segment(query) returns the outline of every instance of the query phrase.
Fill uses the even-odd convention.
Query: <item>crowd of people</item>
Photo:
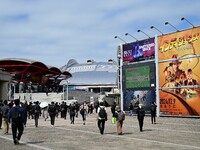
[[[92,114],[94,109],[96,109],[97,119],[97,123],[100,133],[100,134],[104,134],[105,124],[108,119],[107,111],[105,106],[103,102],[96,103],[94,108],[92,104],[85,102],[81,104],[77,103],[73,103],[68,106],[64,101],[60,104],[56,103],[52,101],[51,103],[46,106],[41,106],[39,102],[37,101],[33,103],[31,101],[28,105],[27,102],[21,103],[19,99],[17,99],[9,102],[5,99],[0,105],[0,129],[3,125],[4,134],[8,134],[9,130],[9,124],[11,124],[13,139],[14,144],[18,145],[22,135],[28,119],[34,119],[36,129],[40,123],[38,121],[40,117],[43,117],[45,122],[50,117],[50,123],[53,128],[55,124],[55,118],[59,116],[64,119],[66,119],[68,113],[70,120],[71,124],[75,124],[75,118],[81,115],[83,121],[83,125],[87,124],[86,123],[86,118],[88,114]],[[112,118],[115,118],[116,122],[111,122],[116,124],[118,136],[123,134],[122,129],[123,123],[125,119],[125,113],[114,101],[114,105],[111,106]],[[144,107],[139,103],[136,111],[139,124],[140,131],[142,131],[145,112]],[[152,123],[155,122],[155,118],[156,114],[155,112],[156,106],[154,103],[154,111],[152,108]],[[131,112],[132,114],[132,109]]]
[[[43,117],[45,122],[49,117],[50,119],[50,123],[53,128],[55,124],[55,118],[60,116],[61,118],[66,119],[68,113],[70,117],[71,124],[74,124],[75,118],[76,117],[78,117],[79,112],[82,117],[83,123],[84,126],[86,123],[86,117],[88,113],[93,113],[93,109],[94,109],[93,105],[89,104],[85,102],[83,104],[73,103],[68,106],[64,101],[60,104],[52,101],[51,103],[46,106],[41,107],[39,101],[27,103],[26,100],[23,104],[19,99],[16,99],[12,101],[3,100],[5,101],[0,100],[0,128],[1,130],[3,126],[4,134],[8,134],[10,126],[11,126],[13,136],[13,140],[14,144],[18,145],[24,130],[24,127],[26,127],[27,121],[29,119],[34,119],[36,128],[38,127],[39,123],[38,121],[40,117]]]

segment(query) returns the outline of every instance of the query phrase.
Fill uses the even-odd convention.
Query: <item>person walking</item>
[[[24,108],[19,105],[20,104],[20,100],[19,99],[15,99],[17,100],[14,100],[15,107],[14,105],[10,110],[8,118],[9,123],[12,123],[12,127],[13,141],[15,145],[19,144],[19,142],[23,133],[24,129],[24,125],[26,120],[25,116],[25,112]]]
[[[138,104],[138,107],[136,111],[137,113],[137,120],[138,118],[140,132],[144,131],[143,130],[143,123],[145,114],[145,110],[143,106],[141,105],[143,104]]]
[[[25,112],[25,118],[26,118],[24,126],[26,127],[28,115],[28,105],[26,99],[24,103],[21,103],[21,106],[24,108]]]
[[[78,114],[80,106],[79,105],[77,101],[75,104],[75,115],[78,119]]]
[[[133,116],[133,105],[134,104],[130,103],[129,108],[129,115],[132,116]]]
[[[116,106],[116,102],[113,102],[113,106],[112,104],[111,109],[112,117],[115,117],[115,111],[117,104]]]
[[[33,107],[32,102],[29,102],[28,107],[27,105],[28,109],[27,107],[28,115],[28,119],[33,119]]]
[[[98,108],[97,112],[98,116],[97,114],[98,127],[100,131],[101,134],[103,135],[105,127],[105,121],[107,121],[107,116],[106,107],[105,107],[103,102],[100,102],[100,106]]]
[[[4,100],[3,104],[5,105],[1,108],[3,120],[2,119],[3,122],[4,134],[8,134],[9,130],[9,126],[8,117],[10,109],[10,106],[9,108],[7,100]]]
[[[51,126],[54,127],[55,122],[56,112],[57,110],[55,109],[57,109],[54,103],[55,102],[51,102],[50,106],[49,104],[48,110],[50,118]]]
[[[71,124],[74,124],[75,116],[75,105],[74,104],[70,104],[69,109],[70,118]]]
[[[66,113],[67,111],[66,102],[63,101],[61,105],[60,104],[61,117],[62,118],[66,119]]]
[[[34,107],[33,105],[33,110],[35,122],[35,127],[37,128],[38,127],[38,123],[39,117],[41,114],[41,109],[39,105],[39,103],[40,102],[36,101]]]
[[[125,119],[125,112],[121,110],[120,105],[119,107],[117,104],[116,109],[115,115],[117,119],[117,131],[118,135],[122,135],[122,131],[123,123]]]
[[[47,120],[49,115],[48,114],[48,107],[49,106],[43,108],[43,116],[46,122],[46,120]]]
[[[83,121],[83,125],[87,124],[86,123],[86,119],[88,108],[87,104],[85,101],[80,107],[80,113],[82,116]]]
[[[152,124],[156,124],[156,110],[157,106],[155,102],[152,102],[150,107],[151,111],[151,120]]]

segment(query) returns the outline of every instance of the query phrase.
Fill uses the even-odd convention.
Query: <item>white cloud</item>
[[[116,59],[116,52],[117,46],[122,42],[117,39],[114,39],[115,34],[130,42],[134,39],[124,36],[127,31],[139,39],[147,38],[141,33],[137,33],[137,30],[140,29],[152,36],[158,32],[150,29],[151,24],[155,26],[165,33],[174,32],[173,28],[164,25],[165,22],[168,21],[181,30],[192,26],[185,22],[180,21],[181,17],[185,17],[198,27],[199,23],[199,17],[200,11],[199,9],[200,1],[196,0],[191,1],[189,0],[166,0],[156,0],[152,1],[148,0],[127,0],[123,1],[115,0],[103,0],[99,1],[87,0],[84,1],[80,0],[71,1],[61,0],[57,1],[53,0],[36,0],[32,1],[22,0],[14,1],[16,0],[1,0],[0,5],[0,54],[1,58],[17,57],[21,57],[33,59],[44,62],[45,64],[60,67],[67,63],[68,60],[73,58],[80,62],[86,62],[87,59],[93,59],[97,61],[106,61],[111,58]]]

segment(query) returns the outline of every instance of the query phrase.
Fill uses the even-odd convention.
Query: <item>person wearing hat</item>
[[[180,86],[184,84],[184,80],[186,79],[186,75],[185,71],[184,71],[180,69],[180,66],[182,63],[183,62],[177,59],[178,58],[178,54],[174,54],[172,57],[172,59],[174,59],[173,61],[169,63],[169,67],[168,65],[164,70],[164,74],[167,76],[165,77],[169,79],[166,80],[168,80],[173,84],[169,84],[176,87]],[[180,89],[175,89],[176,94],[177,93],[180,93]],[[169,68],[173,68],[171,70],[171,72]],[[167,85],[169,86],[168,83]]]
[[[137,120],[138,118],[140,132],[144,131],[143,130],[143,125],[145,113],[145,110],[142,104],[140,104],[142,103],[138,104],[138,107],[136,111],[137,115]]]
[[[186,77],[185,71],[184,71],[179,68],[182,62],[183,61],[177,60],[178,56],[178,54],[174,54],[172,57],[172,59],[176,59],[174,60],[170,63],[169,62],[169,66],[166,68],[172,67],[173,73],[172,71],[172,75],[173,81],[176,81],[176,83],[178,79],[178,83],[180,79],[185,79]],[[179,84],[184,84],[182,82]]]

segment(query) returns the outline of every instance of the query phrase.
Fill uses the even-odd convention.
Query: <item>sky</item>
[[[165,34],[171,33],[176,31],[171,25],[164,25],[167,21],[179,30],[184,30],[193,27],[186,21],[180,19],[184,17],[195,26],[200,26],[200,8],[199,10],[200,0],[0,0],[0,59],[11,58],[24,58],[42,62],[47,65],[53,66],[59,68],[65,65],[70,59],[74,59],[80,63],[84,63],[88,60],[91,59],[97,62],[105,62],[109,59],[117,60],[117,46],[124,43],[118,38],[116,39],[113,37],[118,36],[126,42],[133,42],[136,40],[130,36],[125,36],[125,32],[130,34],[139,40],[143,40],[149,37],[141,32],[137,32],[137,30],[141,30],[149,36],[153,37],[160,34],[157,30],[149,28],[153,25],[154,26]]]

